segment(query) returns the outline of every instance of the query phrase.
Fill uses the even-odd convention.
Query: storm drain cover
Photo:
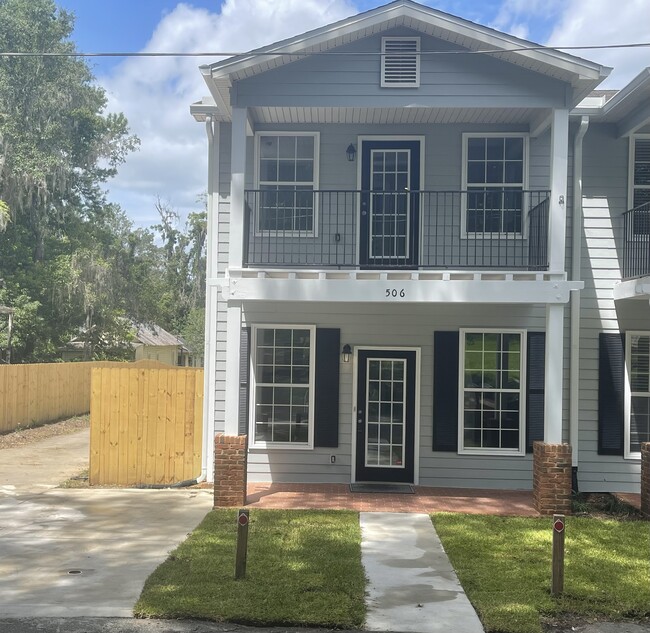
[[[414,494],[414,489],[412,485],[404,484],[391,484],[369,483],[354,483],[350,485],[350,491],[354,493],[373,493],[396,494]]]

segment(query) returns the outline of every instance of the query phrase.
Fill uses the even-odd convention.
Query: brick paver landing
[[[346,509],[360,511],[405,512],[428,513],[445,511],[450,512],[512,516],[539,516],[533,505],[533,491],[514,491],[444,488],[416,486],[413,494],[351,493],[347,484],[301,484],[279,483],[248,483],[247,507],[286,509]]]

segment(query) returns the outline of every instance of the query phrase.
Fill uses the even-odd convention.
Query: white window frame
[[[320,154],[320,131],[289,131],[263,130],[255,132],[254,173],[254,187],[256,191],[260,192],[260,162],[261,158],[260,145],[260,139],[264,136],[281,136],[290,137],[309,136],[314,138],[313,174],[312,187],[314,193],[314,199],[313,222],[311,231],[296,231],[266,230],[260,229],[259,223],[260,217],[259,208],[255,208],[255,236],[278,235],[289,237],[314,238],[318,237],[318,222],[319,214],[317,192],[319,188]],[[285,181],[273,184],[299,185],[309,184]]]
[[[381,37],[381,70],[380,68],[381,79],[380,86],[383,88],[419,88],[420,84],[421,62],[420,64],[421,54],[421,38],[418,36],[407,36],[401,37],[397,36]],[[416,50],[412,53],[404,53],[404,55],[410,55],[415,54],[415,62],[416,60],[415,71],[416,78],[413,83],[407,82],[402,83],[386,82],[385,75],[385,65],[386,57],[393,56],[398,57],[400,53],[386,53],[386,41],[414,41],[416,44]]]
[[[468,140],[472,138],[523,138],[523,174],[522,191],[529,191],[529,158],[530,134],[522,132],[473,132],[462,134],[462,164],[461,191],[465,192],[461,196],[461,239],[475,239],[475,235],[481,235],[487,238],[504,238],[508,236],[517,235],[525,239],[527,235],[527,227],[526,218],[528,201],[525,193],[523,197],[522,220],[522,232],[514,233],[492,232],[485,232],[481,234],[467,231],[467,196],[468,186],[476,187],[475,183],[469,185],[467,180],[468,154]],[[519,186],[518,183],[485,183],[485,187],[498,187]]]
[[[313,450],[314,434],[315,379],[316,358],[315,354],[316,342],[316,326],[300,324],[256,324],[251,326],[250,358],[249,419],[249,428],[250,448],[269,450],[273,449],[294,450]],[[308,437],[308,443],[278,442],[256,441],[256,422],[255,418],[257,378],[256,374],[257,350],[257,331],[267,329],[310,330],[310,349],[309,394]]]
[[[627,210],[632,210],[634,207],[634,193],[636,189],[650,189],[650,185],[635,185],[634,182],[635,158],[636,140],[646,140],[650,141],[650,134],[636,134],[629,137],[628,170],[628,199]]]
[[[633,336],[641,336],[650,337],[650,331],[627,331],[625,334],[625,390],[624,416],[624,459],[641,460],[641,455],[640,451],[633,452],[630,450],[631,430],[631,401],[632,395],[645,395],[645,392],[631,392],[631,341]]]
[[[458,405],[458,453],[464,455],[517,456],[525,456],[526,428],[526,357],[526,330],[515,329],[485,328],[460,328],[459,333],[459,372]],[[520,386],[518,391],[520,396],[519,409],[519,447],[515,449],[499,449],[471,447],[465,449],[464,442],[464,398],[466,389],[464,384],[465,360],[465,334],[516,334],[520,336]],[[499,393],[513,392],[516,390],[508,390],[498,389]],[[472,392],[478,389],[471,389]],[[491,392],[496,390],[490,389]]]

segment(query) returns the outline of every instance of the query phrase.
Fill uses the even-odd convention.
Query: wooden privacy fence
[[[128,363],[105,361],[80,362],[12,365],[0,365],[0,433],[12,431],[19,427],[41,424],[76,415],[88,413],[90,408],[90,392],[91,370],[95,367],[122,367],[126,366],[147,367],[168,367],[156,361],[139,361],[135,363]]]
[[[89,480],[91,485],[132,485],[170,484],[197,478],[201,470],[203,381],[203,370],[186,368],[149,369],[97,368],[92,370],[91,399],[90,463]]]

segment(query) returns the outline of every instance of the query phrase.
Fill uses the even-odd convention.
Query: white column
[[[233,108],[232,117],[231,180],[230,214],[229,253],[229,267],[234,268],[241,268],[243,255],[243,235],[245,200],[246,145],[247,141],[247,108]]]
[[[550,175],[549,242],[549,270],[556,273],[563,272],[565,268],[566,210],[568,168],[569,124],[569,109],[554,109],[552,115],[551,131],[550,166],[551,170]]]
[[[562,444],[563,385],[563,371],[564,339],[563,335],[564,323],[564,304],[547,304],[546,309],[545,373],[544,428],[544,441],[547,443]]]
[[[202,472],[208,481],[213,481],[214,473],[215,394],[216,378],[217,300],[218,289],[216,285],[218,253],[218,209],[220,124],[207,119],[206,126],[208,141],[208,166],[206,280],[204,368],[203,438],[202,447]]]
[[[240,360],[241,314],[241,305],[235,305],[229,304],[227,311],[226,369],[225,390],[225,435],[238,435],[239,417]]]
[[[231,169],[230,211],[229,236],[229,268],[241,268],[243,263],[243,235],[245,200],[245,183],[247,128],[247,109],[234,107],[232,114]],[[225,404],[225,435],[238,435],[239,405],[240,339],[241,333],[241,305],[229,302],[227,310]]]

